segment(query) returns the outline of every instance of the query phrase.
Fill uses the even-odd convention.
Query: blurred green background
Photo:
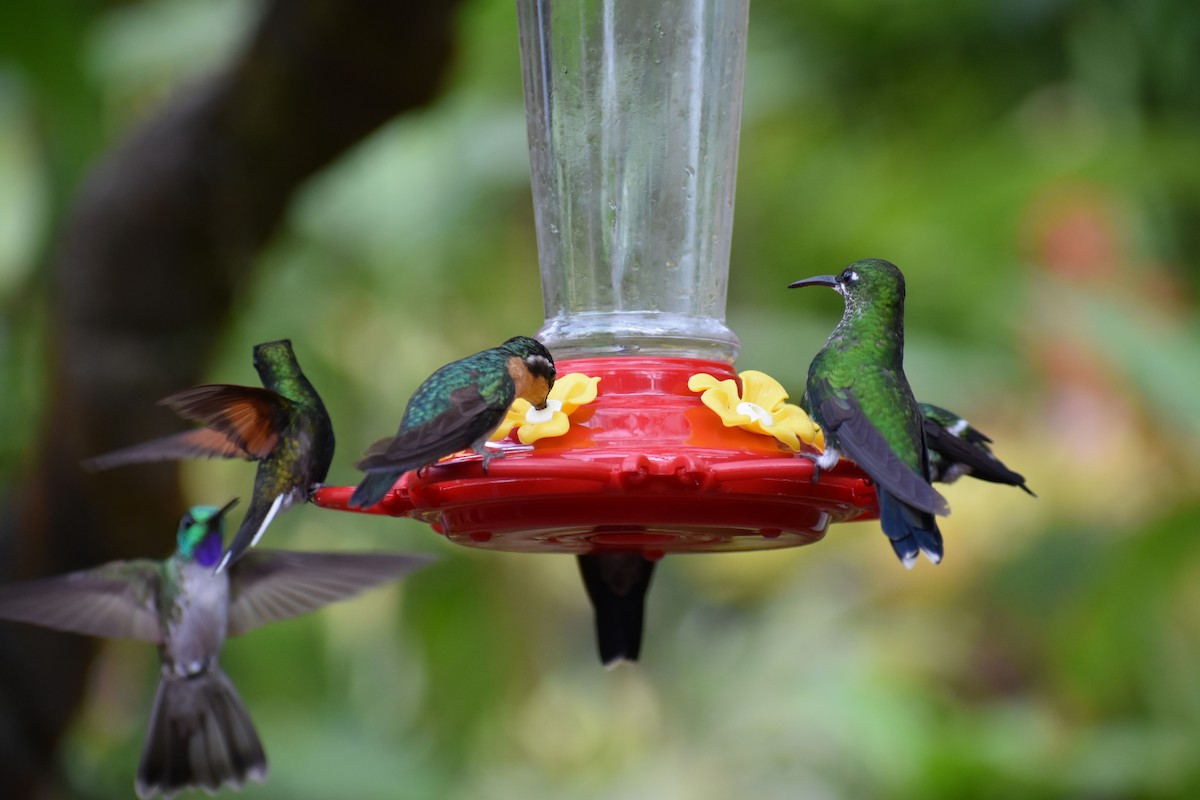
[[[908,374],[918,397],[963,411],[1039,495],[965,480],[947,489],[946,562],[902,570],[873,522],[838,526],[818,546],[764,554],[667,558],[651,591],[642,663],[605,672],[594,654],[590,612],[572,557],[493,554],[451,547],[421,525],[302,508],[276,521],[268,547],[391,548],[438,552],[441,563],[398,586],[229,642],[222,662],[246,700],[272,760],[270,782],[246,788],[245,798],[1200,797],[1200,491],[1200,5],[1189,2],[864,2],[753,0],[728,318],[743,343],[737,367],[763,369],[800,395],[808,362],[842,312],[836,295],[787,293],[785,283],[872,256],[896,261],[908,276]],[[409,392],[438,365],[542,324],[513,2],[471,0],[458,16],[456,64],[436,103],[393,121],[305,185],[242,295],[210,380],[253,385],[251,345],[287,335],[334,418],[340,447],[329,481],[355,483],[353,461],[368,442],[393,431]],[[12,481],[43,423],[46,265],[59,221],[87,167],[172,93],[230,58],[261,8],[244,0],[152,0],[143,2],[29,4],[0,62],[0,409],[9,426],[0,441],[0,476]],[[61,797],[128,797],[158,668],[153,648],[118,642],[105,647],[92,669],[88,698],[60,752]],[[248,491],[253,465],[203,462],[184,468],[188,498],[215,504]]]

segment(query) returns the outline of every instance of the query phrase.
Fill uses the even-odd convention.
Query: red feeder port
[[[499,444],[505,456],[492,459],[485,475],[480,457],[472,453],[453,456],[419,472],[406,473],[380,503],[364,512],[421,519],[452,541],[466,546],[521,552],[593,553],[637,551],[652,559],[667,553],[763,550],[805,545],[822,539],[829,524],[878,516],[875,489],[853,463],[842,462],[813,481],[814,464],[786,449],[773,438],[726,426],[686,385],[693,374],[705,372],[720,380],[736,378],[730,366],[722,362],[680,358],[611,357],[564,360],[558,364],[559,375],[577,372],[599,377],[597,400],[575,411],[567,434],[521,446],[513,436]],[[326,487],[315,493],[316,505],[346,511],[352,487]]]

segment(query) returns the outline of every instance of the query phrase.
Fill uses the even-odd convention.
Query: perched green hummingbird
[[[922,551],[935,564],[943,557],[943,541],[934,516],[950,513],[945,499],[930,485],[931,475],[926,446],[924,421],[903,370],[905,284],[901,271],[887,260],[869,259],[853,263],[839,274],[813,277],[790,284],[790,288],[821,285],[836,289],[846,301],[843,317],[810,365],[803,404],[825,433],[825,453],[814,459],[818,471],[834,466],[842,453],[855,462],[876,485],[881,525],[899,559],[910,569]]]
[[[1032,496],[1036,496],[1026,485],[1024,477],[1009,468],[994,455],[990,447],[992,440],[956,413],[929,403],[919,403],[923,418],[932,480],[936,482],[952,483],[965,474],[986,481],[1016,486]]]
[[[238,636],[265,624],[294,617],[400,577],[430,562],[423,556],[383,553],[314,553],[263,551],[248,554],[223,573],[213,571],[222,553],[224,516],[237,500],[222,507],[196,505],[180,519],[176,552],[164,561],[140,560],[111,562],[95,568],[41,580],[0,587],[0,618],[100,637],[138,639],[158,644],[162,667],[135,786],[139,798],[161,793],[168,797],[182,789],[197,787],[215,793],[225,784],[239,789],[247,780],[265,781],[268,770],[264,750],[244,704],[217,661],[227,635]]]
[[[204,427],[150,441],[83,461],[85,468],[96,470],[132,463],[200,457],[240,458],[259,461],[250,507],[217,570],[221,571],[257,543],[276,515],[297,503],[305,503],[326,478],[334,453],[335,441],[331,420],[319,395],[303,373],[295,357],[290,339],[257,344],[253,351],[253,362],[264,388],[216,384],[195,386],[160,400],[182,418],[203,423]]]
[[[367,474],[349,500],[350,507],[369,507],[379,502],[405,472],[427,466],[457,451],[469,448],[482,455],[484,471],[496,452],[487,450],[485,443],[502,421],[515,398],[522,397],[539,409],[545,408],[548,394],[555,381],[555,366],[551,354],[541,343],[530,337],[518,336],[509,339],[498,347],[485,350],[441,367],[422,383],[409,400],[396,435],[379,441],[370,446],[356,466]]]
[[[643,631],[645,597],[651,581],[656,563],[637,553],[595,553],[577,556],[577,561],[589,598],[594,610],[597,642],[600,657],[604,666],[612,666],[621,661],[636,661],[639,655]]]

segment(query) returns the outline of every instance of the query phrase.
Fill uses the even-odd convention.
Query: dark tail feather
[[[621,660],[636,661],[639,655],[643,631],[645,597],[651,581],[656,563],[636,553],[578,555],[577,560],[584,583],[595,614],[595,624],[599,654],[604,665],[609,666]]]
[[[286,507],[287,493],[264,497],[258,494],[256,485],[256,493],[246,514],[238,530],[215,571],[221,572],[237,561],[249,548],[255,544],[278,513]]]
[[[357,487],[351,496],[348,505],[352,507],[366,508],[377,504],[395,484],[398,479],[402,476],[404,472],[389,472],[385,473],[368,473]]]
[[[895,552],[905,567],[911,569],[915,564],[920,553],[924,552],[932,563],[938,564],[943,558],[943,540],[934,515],[909,507],[887,491],[878,490],[881,525]]]
[[[226,785],[239,790],[248,780],[265,781],[267,773],[266,757],[252,722],[238,694],[220,668],[214,665],[204,672],[190,677],[164,676],[159,683],[135,787],[139,797],[146,798],[160,793],[167,797],[183,789],[200,788],[212,794]]]

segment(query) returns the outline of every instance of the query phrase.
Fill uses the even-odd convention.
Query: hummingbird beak
[[[234,498],[218,511],[211,519],[211,524],[215,524],[223,519],[224,515],[232,509],[239,502],[239,498]]]
[[[824,286],[834,288],[838,287],[837,276],[831,275],[821,275],[797,281],[790,284],[788,288],[799,288],[809,286]]]

